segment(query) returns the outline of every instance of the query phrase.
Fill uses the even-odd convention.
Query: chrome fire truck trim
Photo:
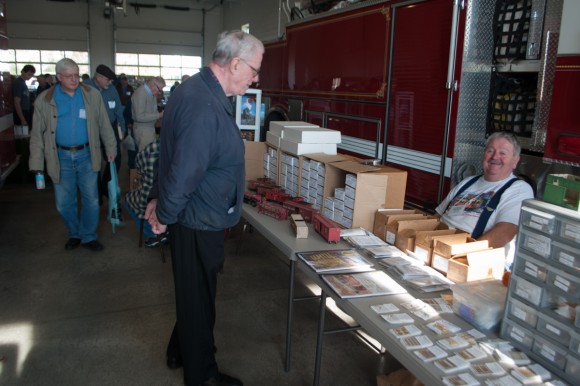
[[[338,148],[344,150],[368,156],[374,158],[378,158],[378,154],[382,154],[383,144],[375,142],[376,141],[365,140],[349,136],[343,135],[341,137],[341,143],[337,145]]]
[[[442,168],[441,161],[441,155],[428,153],[420,151],[408,149],[391,145],[387,146],[387,162],[393,163],[423,171],[439,175]],[[451,169],[452,159],[445,156],[444,175],[446,177],[451,177]]]

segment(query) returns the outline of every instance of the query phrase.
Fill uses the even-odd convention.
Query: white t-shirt
[[[468,177],[455,186],[437,208],[436,212],[442,216],[442,221],[451,227],[459,229],[472,233],[483,210],[496,192],[511,179],[515,177],[512,173],[508,178],[497,182],[490,182],[481,177],[456,198],[457,191],[473,177]],[[511,185],[502,195],[499,203],[496,209],[491,215],[483,233],[487,231],[500,222],[506,222],[518,225],[522,200],[534,198],[532,187],[521,179]],[[507,263],[511,265],[515,246],[515,238],[505,246]]]

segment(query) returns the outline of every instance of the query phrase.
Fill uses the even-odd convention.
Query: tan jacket
[[[46,159],[46,168],[48,174],[54,183],[60,183],[60,167],[56,143],[57,111],[57,106],[54,100],[54,92],[57,87],[53,87],[41,95],[35,102],[33,124],[30,134],[30,147],[29,170],[44,170],[44,163]],[[116,156],[116,141],[101,94],[96,89],[81,83],[79,86],[81,90],[85,106],[87,121],[87,126],[92,167],[93,171],[100,171],[102,159],[101,152],[101,141],[104,145],[107,156]]]

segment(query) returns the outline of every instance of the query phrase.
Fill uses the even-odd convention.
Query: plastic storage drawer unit
[[[538,315],[537,310],[529,306],[518,300],[514,299],[510,299],[507,303],[508,312],[511,320],[512,319],[515,321],[522,321],[526,323],[530,328],[535,328],[538,320]]]
[[[551,248],[551,238],[545,235],[540,234],[526,229],[521,229],[518,238],[519,247],[520,247],[541,257],[546,258],[550,258]]]
[[[523,348],[527,349],[531,349],[534,339],[534,334],[529,330],[516,324],[508,319],[504,319],[502,323],[504,323],[503,329],[505,330],[505,336],[511,340],[520,344]]]
[[[540,312],[537,325],[537,330],[543,334],[549,337],[567,347],[569,345],[571,337],[571,331],[574,329],[571,323],[566,324]]]
[[[523,207],[521,211],[521,216],[520,223],[527,227],[537,230],[543,233],[551,235],[556,233],[556,217],[554,214],[548,213],[542,211],[527,207]]]
[[[577,247],[575,248],[571,246],[557,241],[552,241],[552,255],[554,259],[564,266],[576,269],[580,269],[580,252]]]
[[[569,221],[568,219],[562,218],[559,223],[559,233],[560,237],[564,239],[574,241],[572,242],[580,243],[580,224],[577,222]]]
[[[517,258],[520,260],[517,265],[516,269],[521,272],[531,277],[540,281],[545,282],[547,274],[548,269],[548,265],[544,262],[540,261],[522,253],[520,253]]]
[[[566,357],[567,351],[558,345],[548,340],[541,337],[536,334],[533,345],[532,351],[553,365],[560,370],[564,370],[566,363]]]
[[[580,299],[580,278],[567,273],[557,269],[550,267],[547,277],[546,282],[550,285],[556,287],[561,291],[562,291],[569,297],[577,299]]]
[[[539,285],[530,282],[520,277],[512,277],[510,281],[510,286],[513,286],[512,292],[521,298],[526,300],[536,306],[540,306],[541,305],[543,290]]]
[[[580,359],[574,356],[570,355],[571,356],[568,356],[566,365],[565,369],[565,373],[577,381],[575,384],[580,384]]]
[[[580,334],[577,330],[573,330],[572,332],[571,330],[571,339],[569,345],[569,347],[570,351],[579,356],[580,356]]]

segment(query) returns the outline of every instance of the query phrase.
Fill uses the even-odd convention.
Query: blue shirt
[[[116,130],[114,125],[115,121],[119,123],[123,132],[123,133],[127,133],[125,121],[123,113],[124,109],[117,91],[115,87],[111,84],[107,89],[102,89],[97,86],[93,79],[89,79],[83,82],[97,89],[101,94],[112,126]]]
[[[60,84],[55,85],[54,100],[57,106],[56,144],[63,146],[76,146],[88,143],[88,139],[87,122],[85,105],[80,88],[77,88],[73,96],[71,96],[63,91]]]

